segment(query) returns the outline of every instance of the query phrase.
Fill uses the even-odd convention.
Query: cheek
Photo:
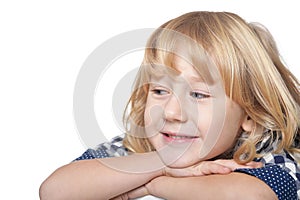
[[[152,121],[154,112],[153,114],[152,110],[153,106],[154,106],[152,100],[151,102],[151,98],[149,98],[149,95],[148,95],[145,108],[144,115],[144,121],[145,127],[146,127],[150,126],[153,122]]]
[[[145,126],[152,126],[163,117],[163,111],[162,106],[155,104],[147,103],[146,106],[144,114],[144,118]]]
[[[236,112],[228,113],[224,121],[222,130],[216,144],[215,149],[220,153],[226,151],[232,147],[233,147],[237,137],[239,135],[240,131],[241,124],[243,117],[242,112],[239,112],[239,110]]]
[[[231,115],[227,116],[227,119],[224,124],[224,133],[223,135],[228,139],[226,140],[234,141],[237,136],[240,132],[241,129],[242,115],[238,115],[241,114],[237,112],[235,115]]]
[[[228,108],[228,111],[226,115],[226,119],[224,123],[224,127],[223,129],[226,136],[227,137],[234,138],[234,140],[239,133],[241,128],[242,122],[243,121],[245,116],[244,112],[240,107],[235,104],[230,107],[231,109],[230,111]]]
[[[146,104],[146,107],[144,113],[144,121],[145,127],[148,127],[151,123],[152,122],[150,114],[150,110],[148,106]]]
[[[197,115],[192,118],[194,118],[193,120],[196,125],[197,123],[197,126],[198,130],[201,135],[201,137],[206,137],[208,133],[210,128],[211,128],[212,120],[213,116],[211,110],[212,110],[210,106],[206,106],[208,107],[198,107],[198,112],[196,113]]]
[[[231,148],[235,141],[236,137],[240,130],[241,120],[242,116],[240,110],[228,107],[225,112],[224,106],[215,107],[211,106],[212,107],[208,107],[202,108],[199,113],[199,117],[198,128],[202,136],[204,141],[203,146],[201,153],[201,158],[211,158],[221,154]]]
[[[147,102],[144,114],[144,119],[145,129],[146,133],[149,138],[155,136],[158,132],[163,126],[163,110],[161,106],[156,104],[152,104],[151,102]]]

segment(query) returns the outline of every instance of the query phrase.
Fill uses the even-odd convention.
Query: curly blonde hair
[[[181,33],[191,38],[198,43],[213,60],[221,76],[226,95],[241,106],[247,114],[255,123],[255,127],[243,141],[242,145],[233,153],[232,157],[239,163],[245,163],[263,155],[258,155],[256,151],[256,145],[262,141],[265,137],[263,129],[267,130],[271,130],[272,135],[275,139],[279,139],[277,147],[274,151],[277,152],[284,150],[294,153],[299,153],[299,143],[294,141],[299,138],[300,111],[299,110],[300,99],[299,94],[299,83],[295,76],[286,68],[282,61],[273,38],[267,29],[260,24],[248,23],[235,14],[226,12],[205,12],[201,11],[188,13],[171,20],[164,24],[158,29],[153,34],[148,41],[143,63],[138,73],[135,83],[135,89],[130,99],[127,107],[130,108],[128,115],[124,115],[124,121],[127,133],[124,139],[124,143],[125,147],[134,152],[144,152],[153,151],[154,148],[144,134],[144,114],[148,91],[149,70],[146,64],[161,63],[165,65],[172,65],[172,57],[157,48],[158,43],[165,43],[173,42],[171,38],[162,37],[163,30],[170,30]],[[196,57],[198,52],[193,51],[193,56]],[[200,56],[204,52],[199,52]],[[200,66],[194,65],[196,68]]]

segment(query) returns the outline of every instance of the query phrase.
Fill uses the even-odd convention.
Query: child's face
[[[176,69],[181,73],[177,76],[164,76],[159,78],[151,77],[144,117],[145,119],[145,128],[147,136],[154,147],[159,153],[163,161],[168,165],[174,167],[181,167],[191,165],[202,160],[206,160],[222,154],[227,150],[232,147],[240,130],[241,123],[245,117],[244,112],[240,106],[228,98],[225,93],[219,80],[213,85],[206,84],[193,67],[183,59],[176,57],[175,61]]]

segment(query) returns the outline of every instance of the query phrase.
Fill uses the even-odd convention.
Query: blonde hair
[[[261,129],[271,130],[272,137],[278,140],[278,144],[274,151],[279,152],[283,150],[299,153],[299,145],[294,142],[296,138],[299,138],[300,113],[299,108],[300,101],[299,92],[299,83],[295,76],[284,66],[275,43],[271,35],[267,29],[260,24],[247,23],[241,18],[235,14],[226,12],[191,12],[169,21],[161,26],[162,29],[175,31],[186,35],[199,43],[207,53],[213,60],[217,67],[222,79],[226,95],[241,106],[252,120],[255,122],[255,128],[248,134],[248,136],[234,153],[233,158],[240,163],[244,163],[252,160],[256,157],[263,156],[257,154],[256,147],[265,137],[264,133]],[[167,43],[172,41],[160,41],[167,38],[160,37],[163,32],[159,29],[149,38],[145,54],[143,64],[137,76],[135,83],[135,89],[129,101],[130,113],[125,118],[125,123],[128,132],[124,140],[125,147],[134,152],[146,152],[154,150],[151,144],[145,136],[143,138],[144,114],[148,90],[147,82],[149,75],[145,65],[160,62],[168,65],[172,65],[172,58],[165,53],[156,48],[158,43]],[[196,51],[193,56],[198,56]]]

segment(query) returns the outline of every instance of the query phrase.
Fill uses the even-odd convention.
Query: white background
[[[85,148],[77,132],[73,117],[73,93],[75,81],[82,64],[90,53],[100,44],[111,37],[126,31],[139,28],[155,28],[168,20],[184,13],[196,10],[223,11],[235,12],[248,21],[256,21],[260,22],[269,28],[278,44],[281,53],[290,70],[300,79],[299,66],[299,55],[300,37],[299,22],[300,16],[299,7],[296,0],[263,1],[259,0],[240,1],[226,0],[221,1],[211,0],[203,1],[199,0],[171,1],[162,0],[142,1],[138,0],[132,1],[85,1],[15,1],[0,2],[0,131],[1,137],[0,141],[1,155],[0,176],[1,188],[0,199],[38,199],[38,188],[42,181],[55,169],[69,162],[83,153]],[[109,122],[110,115],[108,112],[107,122],[114,126],[113,121]]]

